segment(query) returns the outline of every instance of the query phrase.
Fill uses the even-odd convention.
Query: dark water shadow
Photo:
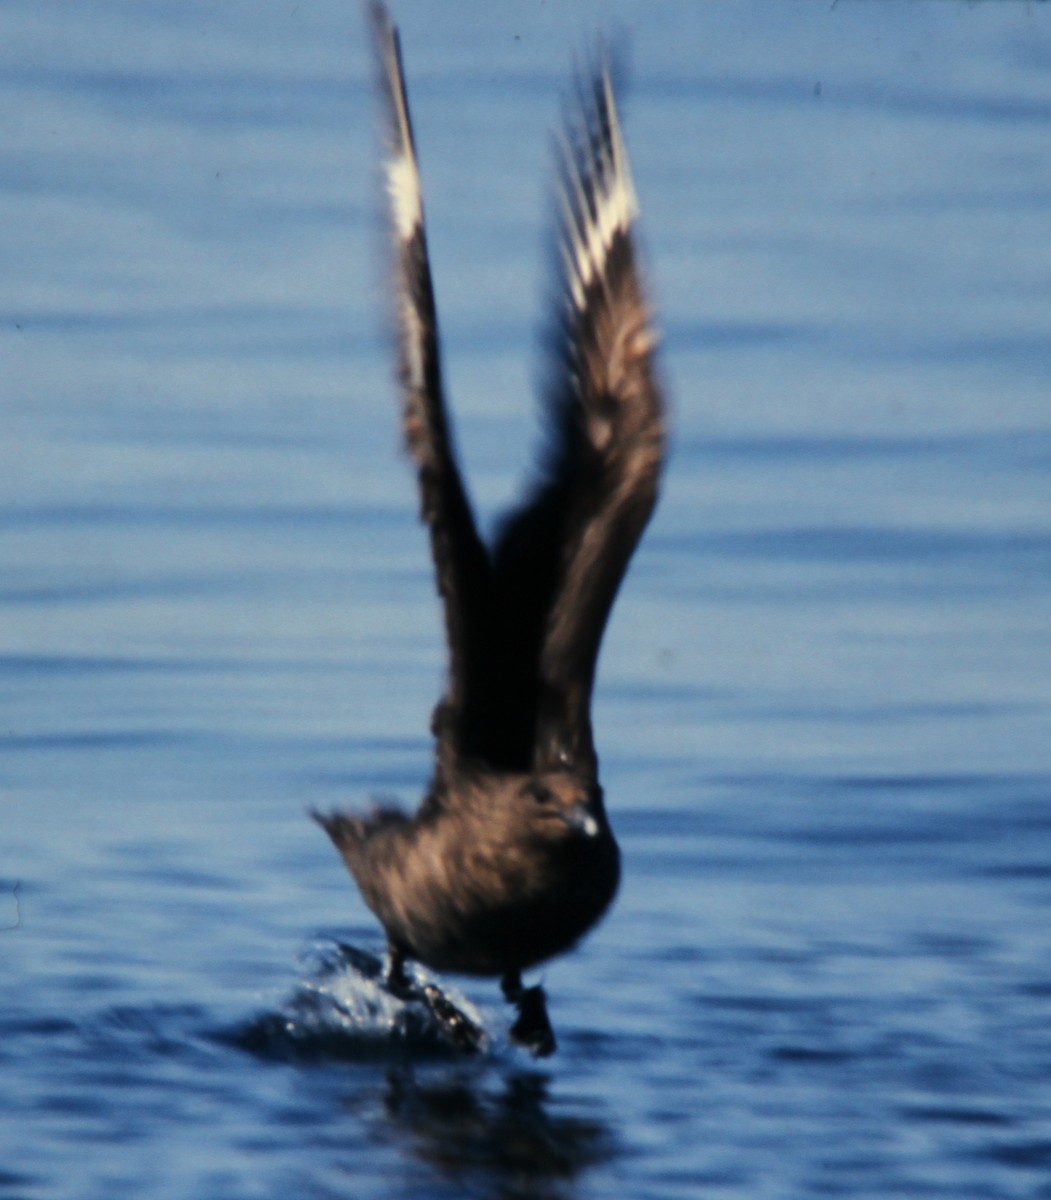
[[[511,1200],[566,1200],[576,1194],[576,1183],[585,1173],[617,1157],[617,1141],[609,1126],[594,1115],[562,1111],[563,1104],[549,1095],[550,1077],[538,1071],[511,1071],[495,1087],[478,1078],[449,1076],[422,1081],[410,1070],[390,1072],[384,1100],[385,1115],[409,1152],[427,1167],[468,1194]]]

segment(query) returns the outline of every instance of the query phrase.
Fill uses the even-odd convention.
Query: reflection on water
[[[471,1080],[450,1078],[425,1082],[415,1079],[411,1072],[390,1074],[384,1108],[410,1152],[436,1170],[438,1176],[463,1186],[468,1193],[515,1198],[559,1198],[575,1194],[574,1181],[587,1169],[611,1161],[616,1151],[611,1133],[601,1121],[579,1115],[554,1115],[548,1095],[550,1081],[544,1073],[513,1071],[492,1087],[481,1087]]]

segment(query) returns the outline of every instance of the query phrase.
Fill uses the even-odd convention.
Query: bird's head
[[[521,808],[528,813],[530,824],[543,829],[551,836],[568,834],[586,838],[596,838],[606,827],[602,790],[596,782],[569,771],[534,772],[523,779],[520,790]]]

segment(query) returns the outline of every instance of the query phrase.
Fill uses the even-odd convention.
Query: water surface
[[[736,1197],[1051,1196],[1051,683],[1051,238],[1051,15],[1044,5],[675,3],[400,5],[458,432],[476,500],[491,515],[516,494],[536,427],[531,400],[543,275],[548,142],[572,54],[601,26],[617,31],[631,60],[626,120],[675,421],[664,499],[623,591],[603,650],[595,718],[609,803],[625,856],[625,886],[612,916],[575,954],[544,971],[561,1051],[539,1067],[510,1049],[495,986],[454,980],[490,1030],[489,1051],[474,1062],[352,1019],[363,992],[340,967],[339,942],[379,950],[378,930],[306,810],[418,796],[430,766],[426,722],[444,670],[438,613],[408,468],[399,454],[383,327],[369,66],[354,4],[68,4],[40,1],[0,9],[3,102],[0,515],[0,1063],[7,1099],[0,1129],[0,1198],[356,1196]]]

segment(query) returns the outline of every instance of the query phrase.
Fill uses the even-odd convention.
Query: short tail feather
[[[352,852],[364,844],[378,829],[388,825],[406,823],[410,818],[398,807],[377,805],[372,811],[366,814],[347,813],[337,811],[327,814],[312,809],[309,814],[325,831],[341,853]]]

